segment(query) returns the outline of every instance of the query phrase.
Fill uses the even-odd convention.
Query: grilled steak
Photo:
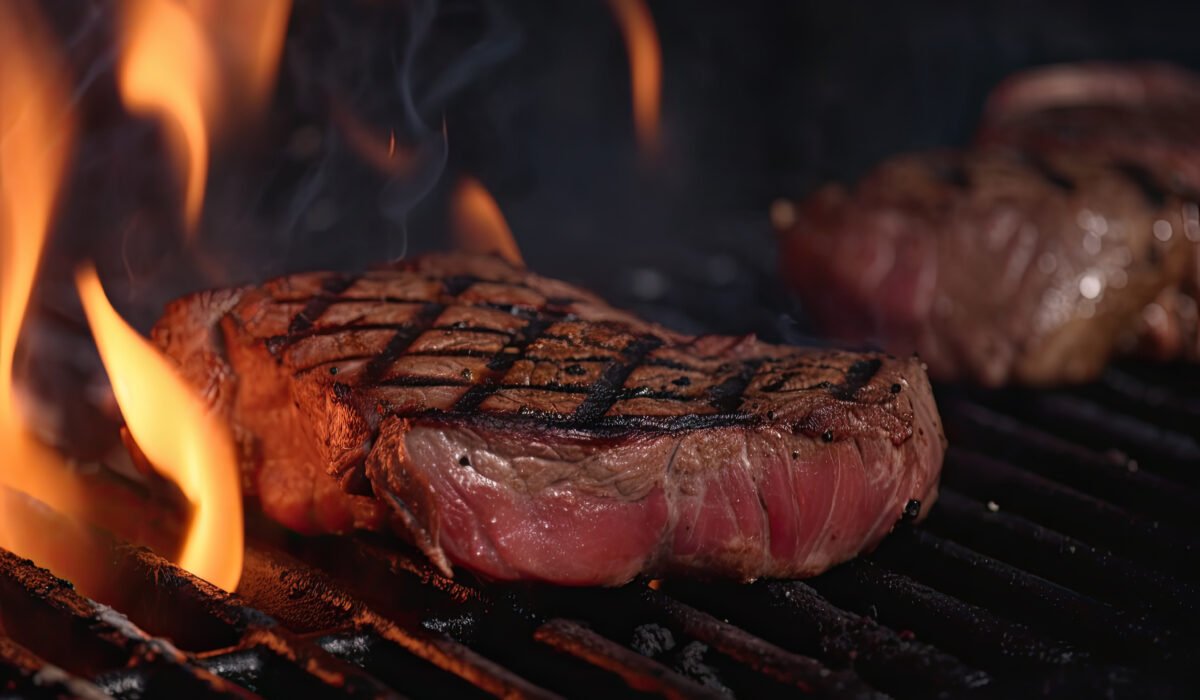
[[[1002,82],[990,95],[984,111],[984,119],[977,138],[980,144],[988,146],[1002,145],[1024,152],[1044,153],[1071,151],[1115,163],[1131,163],[1151,173],[1164,188],[1200,193],[1200,123],[1195,116],[1200,107],[1200,76],[1167,64],[1150,63],[1120,64],[1098,62],[1048,66],[1019,73]]]
[[[639,573],[691,572],[742,578],[812,575],[875,545],[904,514],[918,518],[934,500],[944,443],[927,376],[916,359],[772,346],[748,337],[685,336],[639,320],[568,284],[530,274],[492,257],[437,255],[358,275],[302,273],[254,287],[198,294],[174,303],[154,330],[154,338],[233,425],[241,448],[246,488],[272,517],[299,531],[393,530],[414,542],[445,572],[455,565],[498,579],[535,579],[568,584],[621,584]]]
[[[1057,152],[1018,154],[1005,150],[981,150],[964,153],[934,153],[896,158],[878,167],[851,192],[836,184],[822,189],[802,204],[781,232],[782,270],[819,324],[842,339],[875,341],[896,354],[918,351],[936,378],[969,378],[990,386],[1015,382],[1043,384],[1089,379],[1114,355],[1135,344],[1144,309],[1158,296],[1177,289],[1194,259],[1196,245],[1186,234],[1195,204],[1174,191],[1161,187],[1153,174],[1136,165]]]
[[[1183,235],[1193,242],[1200,242],[1200,210],[1194,203],[1200,190],[1200,96],[1200,76],[1170,65],[1153,63],[1117,64],[1099,62],[1050,66],[1020,73],[1003,82],[989,97],[978,141],[989,146],[1000,146],[1040,155],[1077,151],[1113,164],[1138,169],[1154,182],[1152,187],[1174,191],[1185,201]],[[1191,271],[1179,289],[1169,289],[1143,310],[1139,351],[1154,358],[1200,360],[1200,321],[1197,301],[1200,297],[1200,247],[1196,248]]]

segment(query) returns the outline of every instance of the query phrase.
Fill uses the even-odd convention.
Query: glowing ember
[[[522,256],[509,227],[497,203],[483,185],[473,178],[464,177],[454,193],[452,226],[458,248],[470,252],[497,254],[516,265],[524,265]]]
[[[659,143],[662,67],[661,49],[652,15],[643,0],[608,0],[623,35],[629,57],[632,89],[634,122],[639,142],[644,152],[651,154],[657,153]]]
[[[243,552],[242,507],[233,439],[226,425],[217,419],[178,374],[168,360],[119,317],[108,301],[94,270],[89,267],[81,271],[76,279],[86,314],[119,405],[133,439],[152,464],[180,487],[193,506],[192,522],[179,561],[181,566],[225,590],[234,590],[241,575]]]
[[[0,444],[4,449],[4,464],[0,466],[0,545],[44,562],[48,567],[65,560],[54,534],[29,526],[21,512],[42,507],[17,492],[21,492],[67,514],[81,512],[83,497],[62,458],[29,435],[16,404],[13,370],[15,350],[75,128],[67,112],[68,84],[39,20],[20,2],[0,2],[0,256]]]

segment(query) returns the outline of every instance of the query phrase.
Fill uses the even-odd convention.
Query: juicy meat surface
[[[1134,163],[1119,163],[1066,152],[1016,153],[1002,148],[899,156],[878,166],[851,191],[839,185],[826,186],[804,201],[781,229],[782,271],[820,326],[844,340],[877,342],[892,353],[919,352],[936,379],[969,379],[988,385],[1074,382],[1093,378],[1112,357],[1135,345],[1148,304],[1179,289],[1195,259],[1197,245],[1187,232],[1196,203],[1159,183],[1155,175]]]
[[[1049,66],[1019,73],[1003,82],[989,97],[977,139],[980,144],[1045,155],[1076,151],[1110,163],[1138,168],[1160,188],[1174,192],[1184,201],[1182,234],[1192,242],[1200,242],[1200,148],[1200,76],[1169,64],[1147,62],[1127,64],[1091,62]],[[1200,360],[1200,250],[1197,246],[1189,274],[1178,288],[1168,289],[1143,310],[1138,352],[1155,358]]]
[[[685,336],[642,321],[569,284],[534,275],[491,257],[435,254],[360,275],[317,273],[292,275],[254,287],[196,294],[173,303],[153,332],[156,341],[233,426],[240,446],[245,486],[269,515],[302,532],[343,532],[357,528],[394,531],[414,542],[446,573],[455,565],[498,579],[534,579],[567,584],[620,584],[639,574],[685,572],[742,578],[812,575],[874,546],[903,515],[920,517],[934,501],[945,443],[928,380],[918,360],[768,345],[751,337]]]

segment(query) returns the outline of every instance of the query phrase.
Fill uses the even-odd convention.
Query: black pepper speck
[[[832,429],[825,431],[822,435],[822,439],[826,442],[833,442],[834,438],[834,433]]]
[[[901,392],[902,388],[901,384],[895,383],[891,385],[891,393],[896,394]]]
[[[465,466],[470,466],[470,461],[468,456],[464,455],[459,458],[458,463],[462,466],[467,467]]]
[[[337,375],[339,370],[338,367],[334,366],[329,368],[329,374],[331,375]]]
[[[921,508],[921,501],[917,499],[909,499],[905,505],[903,512],[903,519],[907,521],[915,520],[919,516]]]

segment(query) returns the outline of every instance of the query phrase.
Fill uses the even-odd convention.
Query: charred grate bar
[[[942,496],[926,524],[900,527],[876,552],[809,581],[718,582],[641,580],[615,591],[491,585],[463,577],[448,580],[408,548],[372,538],[302,538],[252,518],[243,579],[235,596],[216,590],[147,550],[113,542],[110,554],[117,583],[93,601],[28,561],[0,551],[0,694],[27,697],[138,697],[169,694],[209,697],[787,697],[984,697],[1035,696],[1191,697],[1197,689],[1188,672],[1200,653],[1200,590],[1193,570],[1199,538],[1194,517],[1200,496],[1179,470],[1192,445],[1178,422],[1153,420],[1162,406],[1193,409],[1196,401],[1178,388],[1200,378],[1195,370],[1174,382],[1158,381],[1157,368],[1117,368],[1096,385],[1063,392],[938,391],[951,444]],[[514,336],[494,361],[505,362],[546,329],[535,323]],[[635,347],[618,367],[637,362],[643,350]]]

